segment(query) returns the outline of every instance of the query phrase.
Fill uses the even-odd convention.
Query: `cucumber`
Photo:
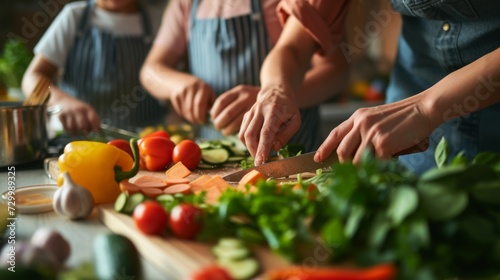
[[[141,264],[138,251],[134,244],[125,236],[113,233],[105,233],[97,236],[93,243],[93,260],[94,268],[97,279],[101,279],[106,280],[118,278],[127,279],[141,279]]]
[[[246,157],[247,155],[246,151],[238,148],[236,147],[229,147],[229,149],[233,156],[237,156]]]
[[[215,148],[217,149],[203,150],[202,151],[202,159],[205,163],[214,164],[221,164],[226,163],[229,157],[229,153],[226,149],[222,148]]]
[[[144,194],[140,193],[136,193],[130,196],[129,196],[124,207],[123,206],[122,212],[128,214],[132,214],[136,206],[140,204],[146,200],[146,198]]]
[[[217,246],[224,247],[234,247],[232,248],[244,247],[246,246],[244,242],[241,240],[236,238],[232,238],[226,237],[227,238],[222,238],[218,240]]]
[[[227,161],[230,162],[239,162],[237,163],[241,162],[241,161],[246,159],[248,157],[242,156],[232,156],[230,157],[229,157]]]
[[[246,258],[250,256],[250,251],[248,248],[242,247],[238,247],[218,246],[214,246],[212,250],[213,254],[220,260],[226,259],[233,260],[240,260]]]
[[[259,272],[259,264],[256,259],[252,258],[246,258],[241,260],[219,259],[217,263],[227,270],[231,277],[235,279],[249,279],[254,276]]]
[[[205,150],[203,149],[208,149],[212,148],[212,144],[209,142],[201,142],[203,143],[199,143],[198,146],[201,148],[199,149]]]
[[[220,144],[224,147],[231,148],[229,147],[234,147],[235,145],[235,143],[231,141],[227,140],[220,140]]]
[[[114,205],[114,209],[115,211],[120,213],[124,213],[123,211],[128,200],[128,195],[125,193],[123,192],[119,194],[119,195],[115,201]]]

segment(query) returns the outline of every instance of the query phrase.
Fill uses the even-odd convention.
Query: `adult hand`
[[[194,76],[187,76],[178,82],[178,87],[173,90],[170,97],[171,104],[176,112],[190,122],[196,124],[202,124],[207,122],[207,115],[212,104],[215,99],[215,95],[209,85]]]
[[[239,137],[246,146],[251,154],[255,159],[255,165],[261,165],[267,158],[271,149],[278,150],[289,141],[294,134],[300,127],[301,122],[300,113],[298,107],[295,103],[295,98],[292,91],[281,88],[269,88],[263,90],[258,94],[256,102],[248,112],[244,116],[239,134]]]
[[[210,112],[214,127],[221,131],[222,134],[227,135],[233,134],[239,131],[244,115],[253,105],[255,103],[257,95],[261,87],[255,86],[239,85],[227,91],[218,97],[215,101]]]
[[[426,150],[427,136],[430,135],[434,128],[428,112],[424,105],[424,99],[422,95],[416,95],[410,98],[397,102],[369,108],[363,108],[358,110],[347,120],[342,123],[333,130],[318,150],[315,156],[315,161],[319,162],[325,159],[334,151],[336,151],[341,162],[351,160],[355,163],[359,163],[363,152],[367,148],[373,150],[376,156],[380,158],[387,159],[415,145],[417,149]]]
[[[95,110],[88,104],[68,95],[62,99],[60,99],[52,105],[61,105],[61,110],[58,114],[61,122],[65,131],[72,136],[76,136],[80,134],[84,135],[91,131],[98,131],[100,126],[101,121],[99,116]]]

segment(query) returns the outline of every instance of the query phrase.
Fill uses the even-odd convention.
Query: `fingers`
[[[294,114],[290,119],[286,120],[279,130],[279,131],[280,132],[275,134],[275,138],[272,144],[272,148],[276,151],[277,151],[283,147],[293,136],[296,132],[296,131],[300,129],[301,121],[300,115],[296,114]]]
[[[96,112],[92,108],[88,106],[85,106],[77,108],[69,108],[60,112],[59,118],[62,124],[64,129],[68,134],[72,136],[85,135],[92,131],[98,131],[100,127],[100,119]]]
[[[255,158],[258,149],[260,132],[263,124],[263,117],[259,114],[255,114],[252,110],[245,114],[242,124],[242,128],[240,131],[240,137],[241,141],[245,144],[251,155]]]
[[[230,106],[238,97],[236,93],[235,95],[233,91],[228,91],[219,96],[215,101],[210,111],[210,113],[213,119],[216,119],[226,107]]]
[[[314,160],[317,162],[321,162],[327,158],[332,152],[336,151],[343,138],[347,135],[352,128],[353,124],[352,120],[348,119],[332,130],[328,136],[318,149],[315,155]]]
[[[199,124],[203,124],[207,122],[207,115],[210,109],[212,103],[215,98],[215,95],[210,87],[203,83],[194,95],[193,107],[191,110],[193,113],[193,122]]]

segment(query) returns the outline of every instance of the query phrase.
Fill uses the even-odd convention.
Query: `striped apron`
[[[152,29],[145,10],[141,9],[143,24],[144,35],[138,36],[117,36],[90,25],[93,10],[95,6],[94,0],[90,0],[85,10],[79,25],[79,29],[72,48],[69,52],[63,76],[59,86],[65,92],[93,106],[101,118],[102,123],[133,131],[138,131],[144,126],[157,124],[166,114],[166,109],[141,86],[139,79],[140,68],[150,48],[152,39]]]
[[[217,96],[239,85],[246,85],[259,86],[261,65],[271,48],[261,7],[261,0],[251,0],[251,14],[239,16],[227,19],[218,18],[204,19],[197,19],[196,14],[201,0],[193,0],[190,16],[190,40],[188,50],[190,71],[193,75],[198,77],[211,86]],[[289,144],[302,144],[307,152],[313,150],[319,146],[321,140],[318,107],[313,107],[301,111],[302,123],[301,128],[289,142]],[[195,136],[208,139],[218,139],[223,138],[222,134],[209,125],[197,127]]]

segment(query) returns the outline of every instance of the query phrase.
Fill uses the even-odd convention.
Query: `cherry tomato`
[[[231,280],[233,279],[225,269],[217,265],[212,265],[201,269],[191,276],[190,280]]]
[[[132,215],[136,226],[140,231],[146,234],[151,235],[160,235],[165,229],[168,224],[169,217],[165,209],[158,203],[154,201],[147,201],[138,205],[134,210]]]
[[[132,150],[128,141],[123,139],[115,139],[110,141],[106,143],[115,146],[120,149],[126,152],[133,158],[133,155]]]
[[[200,231],[202,226],[202,218],[203,212],[198,208],[190,204],[185,203],[181,203],[173,207],[170,213],[169,225],[171,229],[175,236],[182,238],[189,239],[194,239]]]
[[[166,138],[157,136],[155,137],[149,137],[143,138],[139,145],[140,163],[142,169],[146,169],[150,171],[157,171],[164,170],[172,161],[172,156],[175,145],[173,142]]]
[[[173,154],[173,162],[176,163],[180,161],[185,165],[188,169],[193,170],[197,167],[201,159],[202,155],[200,147],[194,141],[190,140],[183,140],[174,147]]]

